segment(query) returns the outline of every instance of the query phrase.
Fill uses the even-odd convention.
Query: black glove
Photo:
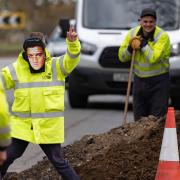
[[[147,40],[143,38],[141,41],[141,46],[140,44],[141,49],[144,47],[148,44]]]
[[[129,53],[131,53],[132,55],[133,50],[131,46],[132,45],[128,45],[127,49]]]

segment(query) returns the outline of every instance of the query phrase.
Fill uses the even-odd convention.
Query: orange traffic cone
[[[162,143],[161,148],[160,157],[156,175],[155,180],[180,180],[180,168],[179,159],[178,144],[177,139],[176,124],[175,120],[174,109],[173,107],[169,107],[168,109],[165,126]]]

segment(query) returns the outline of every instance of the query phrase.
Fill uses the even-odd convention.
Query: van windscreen
[[[179,28],[179,22],[180,22],[179,18],[180,14],[179,10],[180,8],[180,4],[179,0],[84,0],[84,5],[83,3],[84,8],[83,17],[83,24],[86,28],[97,29],[128,29],[133,27],[137,25],[138,24],[138,20],[141,10],[145,8],[150,7],[156,10],[157,14],[157,24],[165,30],[173,30]]]

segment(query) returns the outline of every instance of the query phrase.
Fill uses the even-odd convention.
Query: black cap
[[[145,16],[151,16],[155,18],[156,19],[157,18],[156,13],[156,11],[150,8],[145,8],[147,9],[143,9],[140,16],[141,18]]]

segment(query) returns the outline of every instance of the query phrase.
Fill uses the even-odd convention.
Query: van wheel
[[[175,109],[180,109],[180,98],[178,97],[171,97],[171,104],[174,108]]]
[[[88,96],[77,94],[72,91],[72,93],[70,89],[69,89],[68,93],[70,106],[73,108],[85,108],[87,105]]]

